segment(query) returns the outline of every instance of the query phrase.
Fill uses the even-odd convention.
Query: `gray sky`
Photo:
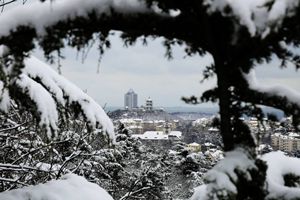
[[[82,64],[80,58],[76,60],[76,51],[69,49],[64,50],[63,54],[66,58],[61,62],[63,66],[62,71],[63,75],[73,82],[82,89],[88,91],[86,92],[102,105],[107,104],[107,106],[123,106],[123,98],[125,93],[131,88],[138,94],[138,104],[142,106],[149,95],[152,98],[156,107],[163,106],[173,107],[174,106],[188,106],[181,99],[182,96],[199,95],[206,89],[213,87],[216,81],[215,78],[200,84],[202,77],[202,71],[206,65],[212,62],[211,56],[205,56],[203,59],[198,56],[184,58],[185,55],[183,49],[179,47],[174,48],[174,60],[167,60],[164,56],[165,51],[161,44],[163,40],[159,39],[149,42],[147,46],[142,46],[140,42],[129,48],[123,47],[123,42],[113,35],[112,40],[112,48],[105,53],[100,66],[100,73],[97,72],[98,51],[94,48],[90,51],[86,60]],[[281,84],[286,85],[300,92],[300,84],[299,73],[295,73],[296,71],[294,67],[289,67],[284,70],[280,70],[276,61],[269,64],[265,64],[257,68],[258,80],[265,84]],[[41,58],[41,54],[39,51],[34,54]],[[212,105],[201,105],[206,107]],[[56,68],[56,64],[52,67]]]

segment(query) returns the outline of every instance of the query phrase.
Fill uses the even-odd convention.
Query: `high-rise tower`
[[[124,105],[125,109],[129,109],[130,110],[134,108],[137,108],[138,106],[138,95],[132,90],[134,89],[130,89],[124,96]]]

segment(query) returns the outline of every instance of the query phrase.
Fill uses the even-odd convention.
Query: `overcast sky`
[[[206,89],[213,87],[216,81],[215,78],[202,84],[199,83],[202,78],[202,71],[212,60],[210,56],[205,56],[203,59],[198,56],[184,58],[185,55],[183,49],[179,47],[174,48],[174,60],[168,60],[164,57],[165,51],[161,44],[163,40],[159,39],[149,42],[147,46],[143,46],[140,41],[134,46],[127,48],[123,46],[123,42],[114,35],[111,39],[112,44],[112,48],[105,53],[100,66],[100,73],[97,73],[98,53],[95,47],[90,51],[83,64],[80,58],[76,58],[76,51],[69,49],[64,49],[63,54],[66,58],[62,62],[62,71],[63,75],[73,82],[91,96],[103,106],[106,102],[108,106],[123,106],[124,99],[124,95],[131,87],[138,95],[138,102],[139,106],[144,104],[147,97],[150,96],[153,100],[156,107],[164,106],[169,107],[187,105],[181,99],[182,96],[199,95]],[[269,85],[280,84],[286,85],[300,92],[300,81],[299,76],[294,67],[289,67],[284,70],[279,69],[278,62],[275,61],[270,64],[265,64],[257,68],[258,80],[262,83]],[[36,51],[35,56],[42,58],[40,51]]]

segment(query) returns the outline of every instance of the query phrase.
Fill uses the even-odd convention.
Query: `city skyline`
[[[199,96],[206,90],[212,88],[216,85],[216,78],[213,77],[207,81],[200,83],[203,77],[202,73],[206,66],[212,63],[212,59],[210,55],[202,57],[198,56],[186,57],[182,47],[175,46],[173,49],[173,60],[167,60],[164,56],[165,50],[161,44],[162,39],[157,39],[150,43],[145,47],[139,41],[135,46],[128,48],[123,47],[123,42],[115,36],[111,36],[112,48],[106,51],[100,64],[100,73],[97,73],[97,62],[99,58],[99,54],[95,47],[91,49],[83,64],[80,60],[80,56],[76,58],[77,53],[75,49],[67,48],[62,51],[62,55],[66,58],[60,61],[62,66],[61,70],[63,75],[83,90],[85,91],[101,105],[106,105],[112,107],[123,107],[123,94],[127,92],[129,88],[134,88],[142,102],[150,96],[157,106],[166,107],[193,107],[197,108],[202,107],[214,107],[218,105],[206,104],[194,106],[186,104],[181,100],[181,97],[194,95]],[[264,63],[262,67],[257,67],[256,69],[259,82],[263,82],[266,85],[285,85],[299,92],[300,81],[294,67],[290,65],[284,70],[280,69],[278,60],[275,57],[272,62],[268,64]],[[33,54],[43,60],[42,51],[37,51]],[[53,68],[57,69],[57,64],[53,64]]]

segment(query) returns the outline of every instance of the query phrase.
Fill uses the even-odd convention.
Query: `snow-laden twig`
[[[126,193],[124,196],[119,199],[120,200],[124,200],[128,198],[133,196],[134,195],[144,191],[147,190],[151,189],[152,188],[148,186],[146,187],[145,187],[138,189],[137,190]]]
[[[29,122],[24,122],[24,123],[17,125],[16,126],[3,129],[0,130],[0,134],[2,132],[12,131],[10,130],[18,129],[18,128],[23,126],[24,125],[28,123]]]
[[[37,148],[32,149],[18,158],[14,160],[11,164],[17,163],[19,161],[25,157],[30,155],[34,153],[35,152],[40,151],[38,150],[44,149],[46,148],[54,145],[66,143],[67,142],[71,140],[69,139],[65,139],[67,140],[59,141],[54,142],[56,141],[54,141],[47,144],[41,146]]]
[[[9,179],[0,177],[0,182],[8,182],[18,184],[24,186],[29,186],[27,184],[22,182],[18,181],[18,179]]]
[[[50,173],[51,171],[44,170],[39,168],[28,166],[19,165],[7,164],[0,163],[0,171],[11,171],[9,170],[16,171],[27,171],[29,170],[38,171]]]

